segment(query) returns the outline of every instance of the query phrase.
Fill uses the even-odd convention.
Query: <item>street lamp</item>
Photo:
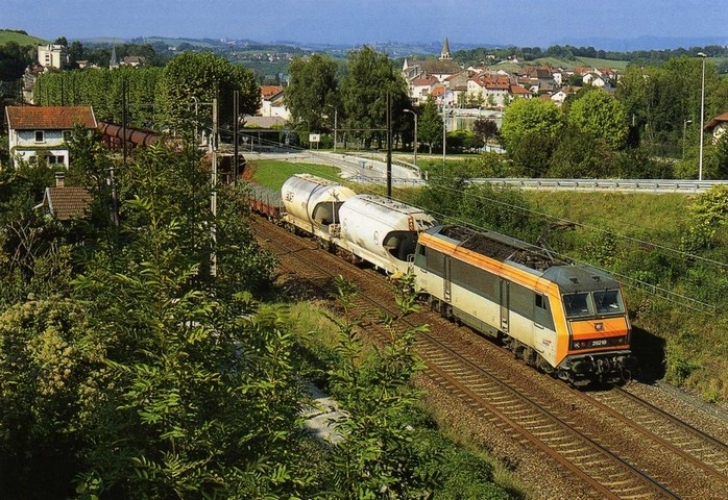
[[[418,137],[417,131],[418,129],[418,118],[417,113],[413,110],[407,109],[402,110],[406,113],[411,113],[414,118],[414,135],[413,158],[413,162],[416,168],[417,166],[417,159]]]
[[[704,112],[705,90],[705,60],[707,56],[704,52],[699,52],[697,55],[702,58],[702,71],[701,94],[700,126],[699,135],[700,133],[699,158],[699,165],[698,180],[702,181],[703,156],[704,126]]]

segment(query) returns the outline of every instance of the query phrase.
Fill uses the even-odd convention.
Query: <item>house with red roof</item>
[[[257,114],[263,117],[274,117],[279,118],[282,123],[290,119],[290,113],[285,103],[285,90],[283,86],[275,85],[261,85],[261,106]]]
[[[726,132],[728,129],[728,112],[724,112],[708,121],[708,122],[704,127],[704,132],[711,132],[713,139],[713,143],[717,142]]]
[[[73,219],[85,218],[89,214],[89,209],[92,199],[90,192],[85,187],[69,186],[65,186],[64,177],[63,173],[57,171],[56,176],[56,185],[52,187],[47,187],[44,193],[44,197],[42,203],[35,208],[41,210],[47,216],[62,222],[69,221]]]
[[[90,106],[75,106],[71,107],[57,106],[38,107],[34,106],[7,106],[4,111],[8,130],[10,161],[15,165],[21,161],[33,165],[38,163],[39,158],[44,158],[48,165],[61,165],[68,169],[70,162],[67,142],[73,129],[79,125],[88,129],[96,129],[98,125],[93,110]]]

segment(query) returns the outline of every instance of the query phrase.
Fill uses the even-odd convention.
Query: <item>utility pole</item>
[[[233,110],[234,122],[233,126],[234,146],[234,152],[233,175],[232,183],[236,184],[239,174],[239,161],[238,152],[239,130],[239,91],[234,89],[233,100]]]
[[[210,271],[211,278],[215,278],[217,275],[216,240],[216,226],[217,204],[217,159],[218,125],[218,113],[217,98],[213,98],[213,111],[212,149],[211,182],[212,187],[211,194],[211,205],[212,219],[210,229],[212,250],[211,254]]]
[[[705,53],[701,52],[697,54],[702,60],[702,70],[701,93],[700,122],[700,127],[699,134],[700,132],[699,153],[699,163],[698,180],[702,182],[703,170],[703,153],[704,131],[704,117],[705,95],[705,60],[707,56]]]
[[[386,104],[387,106],[386,119],[387,131],[386,129],[387,139],[387,198],[391,199],[392,195],[392,129],[391,96],[388,91]]]

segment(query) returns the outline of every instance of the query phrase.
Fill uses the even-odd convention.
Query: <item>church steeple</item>
[[[447,37],[444,40],[440,55],[439,60],[443,61],[444,60],[451,60],[451,58],[449,44]]]
[[[119,63],[117,57],[115,46],[112,46],[112,51],[109,64],[109,68],[112,69],[117,68],[119,67]]]

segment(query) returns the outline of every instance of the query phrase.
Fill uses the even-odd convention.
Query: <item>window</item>
[[[44,137],[44,131],[40,130],[36,130],[35,133],[35,142],[45,142]]]
[[[63,165],[65,162],[65,157],[62,155],[57,155],[59,156],[53,155],[49,155],[48,158],[48,163],[52,165],[58,164],[59,165]]]
[[[623,308],[620,295],[618,290],[609,290],[607,291],[594,292],[594,298],[598,315],[599,314],[623,313]]]
[[[542,326],[554,330],[554,324],[550,309],[548,297],[537,293],[535,296],[535,311],[534,315],[536,323]]]
[[[589,293],[576,293],[572,294],[563,295],[563,299],[567,318],[572,318],[585,316],[589,315],[588,298]]]

